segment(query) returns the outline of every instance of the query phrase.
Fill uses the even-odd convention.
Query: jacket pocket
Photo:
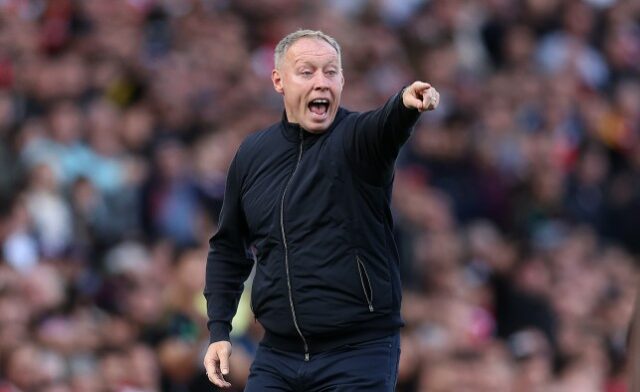
[[[356,257],[356,261],[360,280],[362,289],[369,309],[369,312],[373,312],[375,310],[373,304],[373,297],[374,293],[370,278],[365,265],[361,259],[357,254]]]
[[[256,310],[256,294],[257,290],[255,282],[255,277],[254,275],[254,280],[251,285],[250,298],[250,308],[253,314],[255,320],[258,318],[258,314]]]

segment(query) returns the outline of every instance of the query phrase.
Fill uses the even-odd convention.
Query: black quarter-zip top
[[[395,160],[419,116],[419,111],[404,107],[399,92],[376,110],[359,113],[340,108],[330,128],[322,133],[310,133],[285,119],[251,135],[243,141],[230,166],[217,232],[211,237],[205,279],[205,292],[211,341],[227,340],[244,282],[255,264],[255,274],[252,282],[251,303],[256,318],[265,329],[264,344],[283,350],[301,353],[307,361],[315,353],[343,345],[391,335],[403,325],[400,314],[401,292],[397,250],[393,236],[393,224],[390,206]],[[255,250],[255,255],[247,251],[251,248]]]

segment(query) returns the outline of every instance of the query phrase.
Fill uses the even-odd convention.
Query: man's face
[[[327,130],[335,118],[340,101],[344,80],[337,52],[330,44],[320,39],[310,38],[302,38],[289,47],[284,56],[279,67],[272,72],[272,79],[275,90],[283,95],[286,114],[289,122],[296,123],[309,132],[321,133]]]

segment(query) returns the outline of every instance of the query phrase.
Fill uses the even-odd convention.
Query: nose
[[[323,71],[318,71],[314,76],[314,89],[317,90],[325,90],[329,88],[329,80],[326,76]]]

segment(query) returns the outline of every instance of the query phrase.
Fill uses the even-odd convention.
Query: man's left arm
[[[345,136],[345,147],[353,164],[366,178],[371,171],[378,173],[388,173],[392,168],[400,148],[408,139],[412,129],[419,117],[421,112],[433,110],[439,105],[439,92],[428,83],[416,81],[389,99],[381,108],[359,115],[353,128]]]

